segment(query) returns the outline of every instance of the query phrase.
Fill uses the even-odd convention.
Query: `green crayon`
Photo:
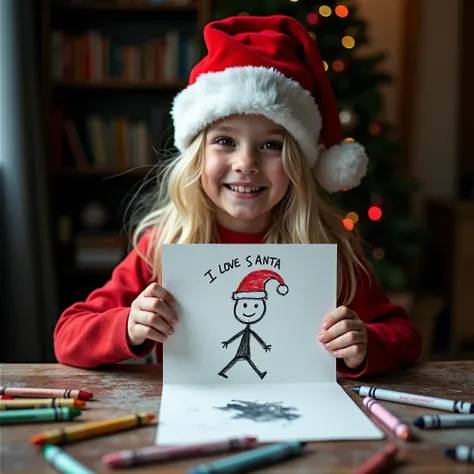
[[[6,424],[27,423],[36,422],[59,421],[65,421],[73,419],[81,414],[81,410],[67,407],[62,407],[58,408],[31,409],[19,410],[0,411],[0,424]]]

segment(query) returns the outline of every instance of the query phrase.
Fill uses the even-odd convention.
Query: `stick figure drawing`
[[[235,300],[234,309],[234,317],[241,323],[245,325],[244,329],[227,340],[222,342],[223,348],[227,348],[230,344],[239,338],[241,338],[240,344],[234,357],[218,374],[225,378],[229,377],[225,374],[239,361],[247,361],[262,380],[267,373],[259,370],[251,358],[250,343],[252,335],[261,345],[265,352],[269,352],[272,346],[267,344],[250,326],[257,323],[264,317],[267,308],[266,301],[268,297],[268,292],[264,289],[267,282],[274,279],[278,281],[277,293],[285,296],[288,292],[288,288],[283,279],[279,274],[271,270],[258,270],[249,273],[242,280],[236,291],[232,294],[232,299]]]

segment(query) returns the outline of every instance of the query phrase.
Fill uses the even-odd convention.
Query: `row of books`
[[[88,116],[83,120],[74,120],[63,117],[61,110],[55,110],[53,114],[53,125],[52,129],[53,139],[52,159],[54,167],[58,169],[68,164],[74,166],[79,170],[93,167],[99,169],[126,169],[154,163],[156,159],[151,129],[157,134],[160,134],[162,117],[160,110],[152,111],[152,124],[144,120],[125,117],[106,118],[95,115]]]
[[[64,0],[56,2],[60,5],[78,5],[85,6],[104,5],[111,6],[146,5],[178,5],[183,6],[192,5],[194,0],[67,0],[69,1]]]
[[[174,81],[187,78],[190,71],[199,59],[197,44],[194,38],[184,37],[177,29],[170,29],[166,33],[164,38],[151,39],[144,44],[121,44],[103,35],[98,30],[88,30],[79,35],[73,35],[57,30],[53,31],[51,42],[51,72],[53,80],[76,80],[97,81],[109,79],[119,79],[129,81]]]
[[[110,269],[117,265],[124,256],[126,252],[126,242],[115,233],[90,234],[86,233],[80,233],[75,240],[74,264],[76,269]]]

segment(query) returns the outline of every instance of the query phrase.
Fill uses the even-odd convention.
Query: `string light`
[[[343,18],[347,17],[349,13],[349,11],[347,7],[343,5],[338,5],[335,9],[335,13],[338,17]]]
[[[354,227],[354,222],[350,219],[346,218],[342,220],[342,222],[344,226],[348,231],[352,231]]]
[[[380,248],[375,248],[372,254],[375,259],[380,260],[384,258],[385,254],[385,253],[384,249]]]
[[[355,212],[349,212],[346,216],[346,218],[351,220],[354,224],[358,222],[359,218],[358,214]]]
[[[314,12],[311,12],[307,14],[306,19],[308,24],[312,25],[316,25],[319,21],[319,16],[318,14]]]
[[[331,15],[332,11],[330,7],[325,5],[324,5],[320,7],[319,10],[320,15],[324,17],[328,17]]]
[[[239,16],[247,16],[250,14],[247,12],[241,12],[240,11]]]
[[[348,137],[343,140],[346,142],[351,143],[355,142],[355,139],[350,137]]]
[[[323,63],[325,71],[328,71],[329,66],[327,65],[329,64],[325,61],[323,61]]]
[[[295,3],[299,0],[290,0],[291,2]]]
[[[315,41],[316,41],[316,35],[313,31],[309,31],[308,33],[312,40]]]
[[[340,60],[336,60],[332,63],[332,67],[335,72],[341,72],[345,69],[345,65],[344,61]]]
[[[353,37],[349,36],[346,36],[342,38],[342,42],[341,40],[343,46],[348,49],[352,49],[355,45],[355,41]]]
[[[369,127],[368,132],[373,136],[378,136],[382,132],[382,128],[379,124],[375,123],[372,123]]]
[[[370,219],[374,221],[378,221],[382,216],[382,211],[380,207],[376,206],[371,206],[368,211],[368,215]]]

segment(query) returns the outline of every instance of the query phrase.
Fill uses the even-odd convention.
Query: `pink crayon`
[[[102,461],[108,468],[116,468],[136,466],[154,462],[204,455],[227,451],[252,448],[256,443],[257,439],[254,437],[243,437],[241,438],[233,438],[222,441],[189,445],[167,447],[153,446],[148,446],[140,448],[120,451],[103,456]]]
[[[383,423],[398,437],[406,441],[412,437],[409,426],[390,413],[390,412],[379,403],[371,397],[368,396],[363,399],[363,403],[366,408]]]

